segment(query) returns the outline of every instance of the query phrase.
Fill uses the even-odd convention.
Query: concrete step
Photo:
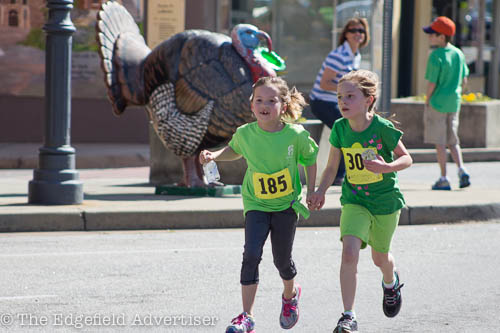
[[[134,167],[146,166],[150,166],[150,148],[148,144],[128,144],[106,143],[77,143],[72,145],[76,151],[76,167],[80,169],[107,168]],[[44,144],[40,143],[0,143],[0,169],[33,169],[37,167],[38,163],[38,149]],[[498,148],[462,148],[464,162],[471,162],[500,161],[500,147]],[[415,163],[436,162],[436,155],[434,149],[408,149]]]

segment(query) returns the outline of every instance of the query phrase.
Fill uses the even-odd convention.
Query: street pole
[[[494,98],[500,98],[499,80],[500,58],[500,19],[496,19],[492,22],[491,33],[491,40],[493,44],[493,47],[488,75],[489,75],[488,84],[488,96]],[[500,13],[500,0],[493,0],[493,17],[499,17]]]
[[[381,104],[381,113],[386,117],[390,115],[391,99],[391,77],[392,69],[391,65],[392,51],[392,31],[393,9],[393,0],[384,0],[383,11],[383,43],[382,74]]]
[[[34,177],[29,183],[28,203],[33,204],[60,205],[82,204],[83,200],[83,186],[78,173],[75,169],[75,150],[70,145],[71,97],[71,57],[72,35],[76,30],[70,18],[70,12],[73,7],[73,0],[47,0],[47,6],[49,11],[48,20],[43,29],[46,33],[45,116],[44,146],[39,149],[39,163],[38,168],[34,170]]]

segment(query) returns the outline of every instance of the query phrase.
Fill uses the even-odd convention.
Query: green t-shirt
[[[388,164],[394,160],[393,151],[397,145],[403,133],[395,128],[391,122],[375,114],[372,122],[367,129],[361,132],[356,132],[352,130],[347,119],[341,118],[334,123],[330,137],[330,143],[335,147],[341,149],[344,156],[346,175],[342,187],[341,204],[356,204],[365,207],[374,215],[383,215],[390,214],[402,208],[405,203],[403,196],[399,188],[396,172],[380,174],[375,174],[363,168],[362,153],[368,149],[382,156]]]
[[[256,210],[269,212],[286,210],[295,202],[300,203],[302,186],[300,180],[298,163],[307,166],[313,165],[316,161],[318,146],[307,131],[301,125],[285,123],[284,128],[278,132],[266,132],[259,127],[256,121],[239,127],[228,144],[237,154],[242,155],[246,160],[248,167],[245,174],[242,186],[242,194],[244,209],[244,213],[251,210]]]
[[[462,91],[462,83],[464,78],[469,75],[469,71],[465,61],[465,56],[461,50],[449,43],[444,47],[440,47],[434,50],[430,55],[428,61],[425,75],[425,79],[432,83],[436,83],[436,86],[430,100],[430,105],[437,111],[445,113],[459,111]]]

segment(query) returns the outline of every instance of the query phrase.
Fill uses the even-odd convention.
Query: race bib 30
[[[383,180],[383,174],[376,174],[368,170],[364,167],[363,160],[363,153],[367,150],[372,150],[376,156],[377,152],[377,149],[372,147],[362,148],[364,147],[354,147],[350,148],[342,148],[347,176],[348,181],[352,184],[368,184],[378,182]]]

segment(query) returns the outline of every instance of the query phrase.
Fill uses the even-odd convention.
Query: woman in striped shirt
[[[359,49],[367,45],[370,39],[368,21],[363,18],[351,18],[346,22],[339,39],[339,46],[328,54],[322,65],[310,94],[310,104],[312,113],[326,125],[331,129],[335,121],[342,117],[338,107],[337,94],[337,83],[342,76],[351,71],[359,69],[361,59],[361,55]],[[344,163],[341,161],[334,184],[340,185],[345,173]]]

